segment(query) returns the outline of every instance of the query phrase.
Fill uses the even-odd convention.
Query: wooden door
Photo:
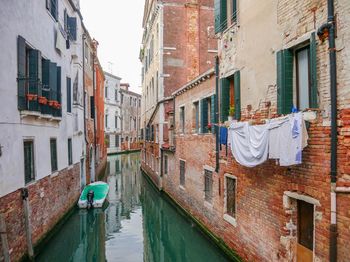
[[[313,262],[314,237],[314,205],[307,203],[308,202],[298,200],[298,232],[297,255],[297,262]]]

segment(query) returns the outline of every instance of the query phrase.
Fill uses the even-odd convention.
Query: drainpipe
[[[86,102],[85,85],[85,45],[86,35],[84,34],[82,34],[82,54],[83,64],[82,62],[83,68],[83,108],[84,114],[83,118],[84,122],[84,137],[86,145],[88,145],[88,142],[86,134],[86,117],[85,119],[86,113]]]
[[[329,260],[332,262],[337,262],[337,235],[336,198],[337,165],[337,77],[335,36],[334,4],[334,0],[327,0],[328,10],[328,17],[327,22],[319,28],[318,32],[318,36],[322,36],[327,30],[329,34],[328,38],[329,46],[330,72],[330,82],[331,104],[331,170],[330,174],[331,178],[331,214],[330,237],[330,249]]]
[[[215,124],[219,124],[219,115],[218,111],[219,99],[219,60],[218,56],[216,56],[215,61],[215,92],[216,96],[215,107],[215,112],[216,118],[217,120]],[[216,125],[215,125],[216,133],[215,131],[216,141],[216,166],[215,171],[218,172],[220,167],[219,164],[219,146],[220,148],[219,141],[219,127]]]
[[[93,55],[93,63],[92,67],[93,79],[93,89],[94,105],[94,120],[93,118],[94,126],[94,152],[95,168],[97,163],[96,154],[97,145],[96,126],[96,120],[97,116],[96,103],[96,92],[95,87],[96,89],[95,80],[95,55],[96,49],[94,48],[97,48],[97,45],[94,41],[93,46],[94,46]],[[96,169],[95,171],[95,181],[96,179]]]

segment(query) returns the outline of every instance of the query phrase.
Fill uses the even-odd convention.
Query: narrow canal
[[[55,262],[72,261],[111,261],[134,262],[143,261],[147,262],[170,261],[188,262],[205,261],[214,262],[228,260],[188,219],[179,214],[175,208],[156,191],[140,172],[140,159],[138,153],[124,155],[117,155],[108,157],[107,172],[107,181],[110,186],[108,198],[109,205],[103,209],[85,210],[75,210],[71,216],[45,246],[35,261]]]

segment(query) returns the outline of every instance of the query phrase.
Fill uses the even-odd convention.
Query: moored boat
[[[98,181],[100,182],[95,182],[90,184],[85,187],[80,196],[78,203],[79,208],[90,208],[92,207],[97,208],[101,208],[107,196],[109,190],[109,186],[107,183]]]

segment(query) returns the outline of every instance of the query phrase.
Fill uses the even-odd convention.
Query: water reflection
[[[104,210],[76,210],[60,230],[49,242],[38,257],[36,261],[124,261],[136,262],[141,261],[149,262],[168,261],[188,261],[192,262],[201,261],[228,261],[189,221],[182,216],[166,201],[160,195],[149,183],[140,172],[140,164],[139,153],[125,155],[117,155],[109,157],[108,161],[106,178],[110,188],[108,196],[109,206]]]

